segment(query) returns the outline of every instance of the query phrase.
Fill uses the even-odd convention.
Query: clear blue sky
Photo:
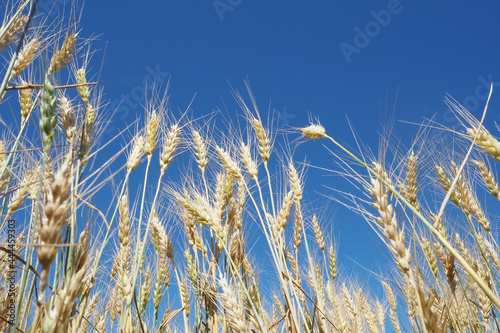
[[[484,106],[487,81],[498,81],[498,92],[494,93],[487,123],[491,128],[494,121],[499,121],[500,93],[500,30],[498,23],[500,3],[496,1],[431,1],[427,0],[327,1],[261,1],[237,0],[205,1],[173,0],[140,2],[125,0],[119,2],[90,0],[85,3],[81,27],[83,36],[101,35],[94,46],[106,50],[100,83],[113,106],[123,97],[129,98],[116,117],[118,129],[144,113],[139,104],[143,103],[143,79],[152,73],[171,75],[171,104],[184,110],[196,92],[192,110],[196,118],[217,108],[233,114],[237,109],[230,86],[243,92],[245,78],[249,81],[265,118],[269,104],[283,115],[281,125],[300,126],[307,124],[309,116],[318,117],[331,135],[353,145],[354,141],[346,122],[346,114],[363,141],[376,151],[381,121],[387,109],[391,112],[398,92],[395,119],[416,122],[435,115],[436,121],[451,126],[443,99],[447,92],[464,104],[477,116]],[[349,270],[356,266],[348,258],[352,258],[368,269],[375,269],[384,262],[375,260],[381,243],[362,218],[331,202],[329,208],[335,230],[326,230],[339,239],[341,264]],[[317,193],[332,194],[322,184],[335,186],[335,177],[325,177],[326,172],[311,170],[306,187],[314,208],[325,202]],[[332,160],[320,143],[313,142],[302,152],[313,165],[332,167]],[[397,122],[396,132],[408,144],[417,131],[416,126]],[[103,52],[95,54],[91,65],[95,74],[99,70]],[[364,246],[355,245],[354,240],[362,241]]]

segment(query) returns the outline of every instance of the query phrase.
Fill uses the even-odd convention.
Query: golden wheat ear
[[[4,32],[0,40],[0,52],[6,47],[17,41],[19,35],[24,30],[25,26],[28,21],[29,17],[25,15],[19,15],[14,17],[9,26],[8,21],[0,27],[0,31]]]
[[[47,73],[54,73],[59,71],[71,63],[76,49],[77,33],[71,32],[65,38],[60,49],[56,50],[51,59],[49,68]]]

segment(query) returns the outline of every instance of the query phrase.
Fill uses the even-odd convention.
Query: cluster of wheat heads
[[[452,149],[437,158],[410,149],[395,167],[386,167],[385,161],[359,157],[327,134],[325,128],[317,123],[300,129],[303,138],[329,140],[341,151],[342,174],[361,190],[359,197],[348,196],[352,208],[365,217],[387,246],[391,257],[392,275],[381,278],[381,292],[353,282],[337,272],[337,247],[325,233],[323,220],[303,212],[304,176],[288,151],[275,148],[273,130],[262,119],[253,96],[249,105],[240,94],[235,94],[247,121],[246,136],[236,130],[224,131],[225,135],[192,121],[173,119],[166,93],[156,88],[144,107],[145,122],[137,121],[134,133],[119,133],[132,138],[115,156],[103,155],[98,144],[104,124],[100,91],[86,79],[90,50],[84,50],[74,20],[65,29],[45,23],[30,27],[38,2],[25,1],[7,10],[0,31],[0,51],[7,61],[2,67],[3,77],[0,94],[3,113],[13,109],[12,122],[3,123],[0,144],[0,331],[18,332],[385,332],[481,332],[498,330],[500,252],[491,215],[486,209],[486,195],[500,198],[495,166],[500,160],[500,142],[464,109],[450,100],[450,105],[464,121],[463,132]],[[274,287],[263,286],[259,279],[260,259],[270,257]],[[253,247],[256,230],[268,246],[263,250]],[[170,167],[182,153],[183,168]],[[441,192],[435,196],[424,192],[433,188]],[[101,194],[108,184],[113,195]],[[465,146],[478,149],[464,152],[458,150]],[[351,162],[358,164],[368,172],[359,171]]]
[[[444,145],[432,149],[432,141],[419,134],[418,139],[428,142],[419,142],[409,150],[401,152],[399,146],[393,148],[395,163],[387,163],[389,149],[385,146],[378,159],[347,149],[317,126],[311,126],[305,134],[313,138],[326,138],[342,153],[333,153],[339,157],[340,172],[361,190],[361,196],[341,194],[345,205],[358,212],[370,223],[388,249],[396,269],[392,276],[401,294],[407,316],[395,315],[399,310],[391,299],[389,285],[383,282],[389,301],[389,315],[396,331],[401,331],[397,326],[397,319],[405,317],[404,322],[410,324],[412,331],[427,332],[482,332],[497,331],[499,326],[497,315],[500,302],[498,293],[499,253],[495,222],[495,207],[500,199],[495,171],[498,162],[500,143],[484,126],[456,101],[447,98],[448,105],[462,121],[463,128],[458,132],[446,130],[451,133]],[[365,169],[364,174],[355,168],[353,163]],[[487,102],[483,119],[489,106]],[[490,205],[490,214],[486,209]]]

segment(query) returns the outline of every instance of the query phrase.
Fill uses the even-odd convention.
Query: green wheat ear
[[[55,139],[57,126],[57,117],[55,112],[57,101],[55,94],[55,90],[53,85],[49,81],[48,77],[46,77],[41,93],[40,122],[39,120],[40,127],[42,134],[42,138],[44,150],[50,149],[53,140]]]

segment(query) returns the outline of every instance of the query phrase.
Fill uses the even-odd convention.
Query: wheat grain
[[[500,272],[500,258],[498,253],[495,248],[491,242],[485,239],[483,239],[484,244],[489,256],[493,262],[494,265],[498,272],[499,270]]]
[[[488,190],[494,197],[499,198],[499,187],[492,173],[488,168],[484,162],[476,160],[473,161],[473,163],[479,170],[482,178]]]
[[[231,235],[228,248],[229,248],[229,254],[236,268],[239,270],[245,259],[245,245],[242,237],[240,233],[240,231],[236,231]]]
[[[387,296],[390,306],[389,317],[394,328],[396,332],[400,333],[401,331],[397,317],[397,306],[396,299],[393,292],[391,287],[386,282],[382,282],[384,288],[386,292]]]
[[[325,246],[325,244],[323,234],[320,227],[319,222],[316,216],[317,215],[314,215],[312,221],[313,228],[315,236],[316,241],[321,251],[324,252]]]
[[[284,197],[283,201],[282,206],[278,214],[277,221],[277,229],[279,234],[283,233],[283,232],[286,228],[290,213],[293,202],[293,191],[289,191],[287,195]]]
[[[83,332],[87,332],[88,330],[88,326],[91,315],[93,314],[97,307],[99,300],[100,292],[96,292],[85,307],[85,310],[83,315],[83,319],[80,327],[78,328]],[[95,322],[94,320],[94,324],[97,324],[96,320]]]
[[[74,273],[69,280],[69,281],[55,297],[54,307],[47,313],[43,322],[41,331],[44,333],[65,331],[63,330],[68,324],[71,317],[70,314],[77,300],[82,283],[85,276],[85,268]]]
[[[172,263],[175,267],[174,256],[174,250],[171,239],[168,236],[165,230],[165,228],[161,223],[157,216],[156,212],[152,212],[153,216],[151,220],[152,235],[154,240],[155,248],[160,255],[171,260]]]
[[[17,40],[17,36],[20,34],[28,20],[28,16],[17,16],[8,28],[4,23],[0,29],[0,31],[5,31],[3,35],[0,40],[0,52],[5,48]]]
[[[471,128],[467,128],[467,133],[471,139],[476,138],[476,144],[485,150],[490,156],[494,158],[498,161],[500,161],[500,142],[494,137],[485,129]]]
[[[422,238],[421,243],[421,247],[424,254],[424,256],[434,277],[437,278],[438,272],[438,264],[437,259],[433,251],[432,252],[432,247],[430,241],[426,238]]]
[[[163,149],[161,153],[160,160],[160,164],[162,173],[164,173],[172,161],[174,157],[178,146],[180,141],[181,130],[177,124],[170,125],[170,127],[164,140]]]
[[[257,164],[251,155],[250,148],[249,146],[244,144],[245,143],[241,143],[241,155],[242,161],[251,179],[257,181],[258,173],[258,169]]]
[[[417,295],[419,299],[421,306],[422,312],[423,322],[428,332],[442,332],[443,330],[442,324],[440,321],[441,314],[443,310],[440,304],[436,290],[431,289],[426,293],[426,288],[423,281],[421,277],[417,276]]]
[[[442,167],[436,165],[436,169],[437,175],[442,187],[445,192],[448,192],[451,187],[451,182],[447,176],[446,173]],[[461,204],[459,196],[455,189],[451,194],[450,198],[455,205],[459,207],[460,207]]]
[[[493,305],[491,299],[486,295],[482,289],[477,286],[477,283],[475,286],[475,292],[477,296],[482,317],[484,321],[488,322],[490,319],[490,315],[493,309]],[[488,269],[482,264],[478,263],[478,274],[488,285],[491,289],[493,287],[492,280],[491,276]]]
[[[337,257],[335,252],[333,246],[330,246],[328,254],[329,261],[329,265],[330,273],[332,280],[332,282],[334,282],[337,275]]]
[[[81,98],[84,103],[88,103],[89,102],[90,94],[90,90],[87,84],[86,75],[86,69],[87,68],[83,67],[79,69],[78,69],[76,73],[76,82],[80,85],[76,88]]]
[[[244,310],[242,306],[237,297],[237,295],[234,290],[229,284],[226,278],[221,275],[218,280],[222,290],[220,296],[224,304],[224,306],[228,314],[227,314],[226,318],[232,330],[236,332],[242,333],[246,331],[246,328],[244,318]]]
[[[40,286],[39,304],[43,304],[45,286],[48,277],[50,266],[59,251],[58,247],[52,245],[57,245],[61,243],[62,239],[60,234],[67,221],[70,208],[69,202],[70,196],[71,175],[69,173],[69,167],[65,162],[60,168],[55,176],[54,181],[48,190],[47,197],[44,207],[44,215],[41,221],[38,240],[41,245],[49,245],[47,246],[42,246],[37,249],[38,260],[42,266],[42,270]]]
[[[140,289],[139,311],[139,312],[142,316],[146,310],[147,305],[149,301],[149,297],[151,292],[152,284],[152,273],[150,268],[148,267],[143,274],[143,280]]]
[[[262,159],[266,164],[269,159],[270,159],[271,150],[271,146],[269,138],[260,119],[255,118],[251,120],[251,123],[255,131],[256,135],[259,145],[259,149],[260,155]]]
[[[223,166],[230,175],[236,179],[240,179],[242,175],[241,174],[241,170],[237,162],[233,160],[229,153],[222,148],[217,145],[216,146],[216,151],[223,165]]]
[[[76,130],[76,117],[74,109],[72,103],[65,97],[67,96],[63,96],[59,98],[59,118],[62,129],[63,127],[63,132],[67,139],[68,143],[72,143],[76,138],[77,133]]]
[[[452,162],[452,169],[455,174],[457,181],[456,186],[458,190],[460,207],[465,214],[470,216],[471,214],[475,216],[478,223],[488,232],[490,228],[488,219],[486,217],[484,212],[477,201],[474,197],[469,189],[466,181],[463,176],[458,174],[458,168],[454,162]]]
[[[34,38],[27,43],[21,50],[12,69],[11,74],[11,79],[20,75],[23,70],[31,63],[36,56],[41,46],[41,42],[36,38]]]
[[[139,134],[139,135],[134,136],[132,144],[132,148],[128,157],[127,162],[127,169],[128,173],[130,173],[138,167],[141,162],[142,157],[144,156],[145,142],[146,141],[144,136]]]
[[[311,124],[308,126],[300,129],[302,133],[302,136],[311,139],[316,139],[325,138],[326,136],[326,132],[324,127],[320,124]]]
[[[61,48],[54,53],[51,59],[49,68],[47,73],[53,73],[57,72],[63,68],[71,63],[75,51],[77,36],[77,34],[73,32],[68,34],[65,38],[61,47]]]
[[[189,317],[190,311],[190,305],[188,289],[187,282],[185,278],[183,278],[180,287],[181,289],[182,303],[184,310],[183,310],[185,314],[186,317]]]
[[[21,109],[21,119],[23,123],[28,117],[32,111],[33,105],[32,97],[34,92],[30,89],[23,89],[19,91],[19,102]],[[23,85],[28,84],[23,80],[21,78],[21,84]]]
[[[377,300],[375,305],[376,311],[377,321],[378,325],[381,330],[381,332],[384,332],[385,330],[385,321],[386,319],[385,314],[386,312],[384,306]]]
[[[453,293],[455,293],[457,282],[455,272],[455,265],[454,258],[450,253],[449,255],[439,242],[434,242],[434,246],[436,251],[436,253],[441,262],[443,266],[448,283]]]
[[[193,141],[195,145],[195,151],[196,151],[195,155],[197,158],[197,162],[198,166],[202,173],[203,174],[205,174],[205,171],[208,164],[207,155],[207,147],[205,142],[198,131],[194,130],[192,131]]]
[[[145,153],[149,159],[154,152],[156,147],[156,141],[157,133],[159,122],[159,118],[156,112],[154,111],[149,113],[148,114],[148,121],[146,127],[146,138]]]
[[[363,292],[364,291],[360,290],[357,296],[357,298],[358,312],[361,313],[365,320],[369,330],[372,333],[379,333],[379,331],[377,323],[377,318],[376,313],[374,313],[370,305],[364,296]]]
[[[294,215],[295,218],[294,223],[294,239],[293,237],[294,242],[294,246],[297,251],[300,246],[302,241],[302,231],[303,225],[302,214],[300,210],[300,204],[295,204]]]
[[[411,255],[410,251],[405,247],[405,236],[404,231],[397,231],[397,221],[393,213],[392,205],[388,201],[388,195],[386,190],[378,179],[372,179],[371,182],[370,192],[375,200],[374,206],[379,212],[380,216],[377,220],[380,225],[384,230],[384,234],[390,243],[388,245],[396,260],[397,265],[403,273],[407,273],[410,269]]]
[[[123,194],[119,201],[119,231],[118,236],[119,234],[120,247],[125,248],[130,245],[130,224],[129,211],[128,196]]]
[[[57,116],[55,112],[57,101],[55,94],[55,90],[53,86],[47,76],[46,78],[41,93],[40,119],[39,121],[40,127],[42,134],[43,145],[45,150],[49,149],[56,135],[57,121]]]
[[[406,184],[400,186],[402,194],[409,203],[419,211],[420,209],[417,199],[417,193],[418,189],[417,184],[417,172],[418,172],[417,168],[418,156],[414,155],[413,150],[409,156],[407,161],[406,180]]]
[[[8,210],[4,220],[8,220],[17,209],[22,205],[24,200],[26,197],[26,191],[25,187],[26,181],[26,175],[22,181],[18,183],[18,186],[12,195],[10,196],[8,205],[7,206]]]

